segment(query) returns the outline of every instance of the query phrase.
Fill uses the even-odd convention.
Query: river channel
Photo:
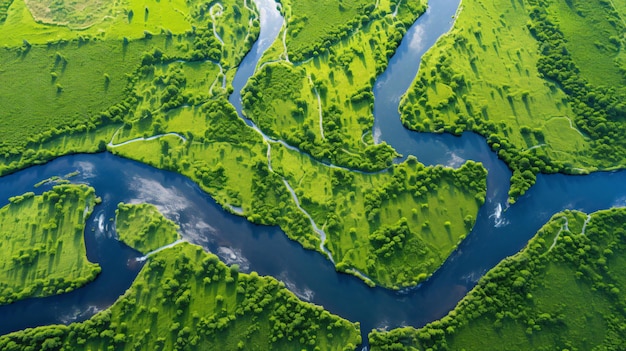
[[[40,193],[50,188],[51,183],[34,189],[33,185],[44,179],[77,171],[79,175],[69,178],[72,182],[89,184],[103,200],[88,219],[85,236],[88,258],[102,266],[102,273],[91,283],[71,293],[44,298],[28,299],[0,307],[0,334],[34,326],[81,321],[108,307],[129,287],[143,265],[138,259],[141,255],[116,240],[113,218],[118,202],[155,204],[167,217],[179,223],[184,239],[203,246],[229,264],[238,263],[243,271],[254,271],[277,278],[302,299],[321,305],[331,312],[361,324],[364,337],[373,328],[390,328],[407,325],[418,327],[443,316],[472,288],[483,274],[504,258],[518,252],[544,223],[555,213],[564,209],[575,209],[591,212],[616,206],[626,206],[626,172],[600,172],[585,176],[539,175],[535,185],[511,207],[506,208],[510,171],[489,148],[481,136],[465,132],[461,137],[411,132],[402,127],[397,110],[399,99],[408,88],[419,67],[421,56],[451,25],[460,0],[432,0],[428,10],[409,30],[388,68],[377,80],[375,86],[375,122],[373,134],[378,142],[386,141],[404,155],[414,155],[425,164],[458,167],[466,160],[481,161],[489,171],[487,201],[478,214],[476,224],[467,238],[436,273],[428,281],[406,291],[396,292],[380,288],[370,288],[357,278],[336,272],[333,265],[321,254],[303,249],[299,244],[289,240],[279,228],[253,225],[244,218],[226,212],[188,178],[106,153],[90,155],[71,155],[0,178],[0,207],[8,203],[8,198],[29,191]],[[261,36],[242,63],[234,79],[235,91],[239,91],[253,73],[260,56],[275,39],[283,22],[272,0],[257,0],[261,11]],[[241,114],[240,96],[234,92],[230,100]]]

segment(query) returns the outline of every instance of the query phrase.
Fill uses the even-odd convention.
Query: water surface
[[[444,33],[449,30],[459,0],[431,1],[431,7],[409,30],[388,68],[377,80],[375,86],[375,123],[373,132],[377,142],[386,141],[404,155],[416,155],[421,162],[429,165],[440,164],[457,167],[467,160],[481,161],[489,171],[487,201],[478,214],[475,226],[467,238],[436,273],[425,283],[401,293],[379,288],[370,288],[357,278],[335,272],[333,265],[319,253],[302,249],[300,245],[288,239],[279,228],[253,225],[241,217],[227,213],[186,177],[107,154],[65,156],[42,166],[35,166],[0,179],[0,205],[6,204],[9,197],[33,190],[40,194],[51,185],[33,189],[33,185],[42,179],[80,171],[71,181],[90,184],[103,199],[88,220],[85,236],[88,258],[102,266],[102,272],[95,281],[71,293],[46,298],[30,299],[0,307],[0,334],[33,326],[80,321],[109,306],[129,287],[142,265],[135,260],[141,255],[117,241],[111,219],[118,202],[155,204],[166,216],[180,224],[184,239],[201,245],[228,263],[237,263],[246,271],[254,271],[280,279],[301,298],[322,305],[331,312],[361,324],[364,335],[373,328],[410,325],[419,327],[446,314],[475,284],[482,275],[504,258],[518,251],[553,214],[564,209],[577,209],[587,212],[626,204],[626,172],[598,173],[586,176],[540,175],[535,186],[514,205],[505,211],[510,172],[488,147],[482,137],[472,133],[464,133],[461,137],[410,132],[402,127],[397,110],[399,98],[408,88],[419,66],[421,55]],[[261,55],[274,39],[283,23],[271,0],[261,0],[261,37],[244,60],[235,77],[235,90],[239,91],[253,72]],[[241,113],[240,96],[234,93],[231,100]]]

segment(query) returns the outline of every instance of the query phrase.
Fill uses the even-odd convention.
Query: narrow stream
[[[29,191],[40,193],[53,186],[49,184],[34,189],[33,185],[44,179],[77,171],[81,173],[71,181],[92,185],[103,200],[88,220],[85,235],[88,259],[102,265],[102,273],[90,284],[71,293],[51,297],[26,300],[0,307],[0,334],[35,326],[84,320],[113,303],[131,284],[144,263],[137,260],[143,255],[116,241],[112,220],[118,202],[155,204],[167,217],[179,223],[184,240],[199,244],[217,255],[228,264],[238,263],[243,271],[255,271],[284,281],[287,287],[303,299],[323,306],[331,312],[360,323],[364,336],[373,328],[390,328],[407,325],[418,327],[447,314],[484,273],[504,258],[520,250],[542,225],[555,213],[567,208],[590,212],[615,206],[626,206],[626,172],[601,172],[586,176],[541,175],[532,189],[504,212],[508,188],[510,172],[477,134],[466,133],[461,137],[415,133],[402,128],[397,111],[399,98],[409,86],[418,68],[420,55],[450,28],[452,15],[458,6],[458,0],[432,0],[429,11],[410,28],[388,68],[377,80],[375,86],[375,122],[373,133],[376,140],[385,141],[405,155],[414,154],[422,163],[458,166],[470,159],[482,162],[489,171],[487,201],[480,210],[473,231],[430,280],[404,292],[395,292],[380,288],[369,288],[358,278],[336,272],[332,263],[317,252],[302,249],[300,245],[288,239],[279,228],[253,225],[243,218],[226,212],[186,177],[106,153],[91,155],[71,155],[0,178],[0,206],[6,205],[8,198]],[[235,92],[229,98],[241,116],[240,90],[251,75],[262,53],[276,38],[283,22],[272,0],[258,0],[261,13],[261,36],[241,65],[234,79]]]

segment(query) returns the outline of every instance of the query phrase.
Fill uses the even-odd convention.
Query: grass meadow
[[[29,297],[39,297],[64,293],[80,287],[94,279],[100,271],[99,265],[87,261],[84,239],[85,222],[96,203],[95,189],[82,185],[59,185],[37,197],[32,192],[10,198],[8,204],[0,209],[0,249],[3,253],[0,258],[0,304],[5,304]]]

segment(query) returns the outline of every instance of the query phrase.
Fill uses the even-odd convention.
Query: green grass
[[[344,23],[349,20],[348,10],[329,16],[324,15],[332,7],[323,7],[316,3],[315,10],[305,2],[290,3],[283,0],[287,24],[261,60],[261,66],[245,87],[242,97],[245,113],[268,135],[285,141],[318,159],[353,168],[368,170],[379,170],[389,166],[397,153],[385,143],[375,145],[371,133],[373,125],[373,84],[377,75],[382,73],[405,31],[426,8],[422,2],[402,2],[395,17],[396,2],[390,1],[380,1],[377,7],[372,7],[353,30],[334,35],[332,40],[319,37],[321,32],[332,29],[332,25],[320,27],[300,24],[306,16],[310,23],[318,21],[333,21],[336,16],[344,16]],[[292,50],[298,51],[302,45],[316,45],[325,42],[310,59],[302,60],[299,55],[289,56]],[[284,33],[288,33],[286,42],[281,41]],[[334,6],[349,6],[346,1]],[[291,37],[298,32],[296,39]],[[285,57],[285,42],[287,53]]]
[[[279,282],[273,278],[259,276],[255,273],[247,274],[239,273],[236,266],[226,267],[216,256],[206,253],[200,248],[187,243],[182,243],[152,256],[131,287],[112,307],[96,315],[86,322],[74,324],[34,328],[0,337],[0,349],[25,350],[34,349],[93,350],[289,350],[352,350],[361,342],[358,323],[352,323],[329,313],[321,307],[300,301]]]
[[[609,0],[592,0],[588,1],[573,0],[569,1],[551,1],[548,10],[553,16],[564,36],[568,42],[567,47],[577,65],[581,71],[581,75],[588,80],[591,84],[611,87],[622,90],[626,90],[626,74],[621,71],[618,63],[626,61],[626,53],[623,49],[624,40],[623,36],[626,32],[626,26]]]
[[[119,41],[125,37],[130,40],[144,38],[146,32],[157,34],[168,31],[174,34],[181,34],[192,29],[192,25],[197,25],[196,18],[190,15],[194,8],[203,6],[195,1],[189,4],[182,0],[174,0],[166,2],[159,2],[139,0],[132,0],[118,3],[106,1],[99,5],[97,0],[81,2],[80,6],[88,6],[99,10],[87,13],[77,8],[78,4],[62,1],[60,6],[47,13],[46,1],[27,1],[32,6],[28,7],[25,1],[13,1],[7,13],[7,19],[0,26],[4,34],[0,40],[0,45],[9,46],[20,46],[25,39],[31,44],[44,44],[61,40],[74,40],[80,38],[98,38]],[[37,21],[34,16],[42,21]]]
[[[221,13],[215,19],[216,30],[225,42],[223,46],[214,36],[209,4],[194,2],[171,1],[166,4],[135,0],[124,4],[108,4],[112,7],[101,9],[109,13],[104,20],[80,31],[58,24],[35,23],[24,1],[13,2],[7,13],[7,21],[0,25],[3,35],[0,41],[0,80],[13,83],[0,86],[0,151],[5,157],[4,167],[14,170],[9,164],[14,161],[17,166],[32,164],[33,158],[18,158],[27,149],[38,149],[41,143],[62,136],[80,135],[85,129],[93,131],[114,120],[121,121],[129,111],[136,108],[138,96],[132,94],[135,83],[154,65],[177,60],[195,61],[195,72],[189,76],[190,87],[199,84],[203,74],[213,75],[214,66],[221,62],[227,77],[234,75],[234,69],[258,34],[257,14],[232,2],[224,2]],[[59,2],[69,13],[61,14],[61,10],[50,12],[70,18],[79,12],[74,7],[78,4]],[[193,99],[207,99],[207,93],[194,89]],[[221,84],[212,90],[212,94],[224,94],[230,87],[228,83],[224,91]],[[93,1],[80,6],[96,6],[99,1]],[[85,148],[92,151],[97,145],[89,145]],[[131,18],[127,15],[131,9],[135,15]],[[55,155],[63,154],[63,150],[55,150]],[[33,1],[32,6],[46,5]],[[208,57],[217,63],[205,62]],[[176,19],[184,20],[182,25]]]
[[[1,84],[0,89],[0,106],[4,106],[0,114],[0,138],[4,147],[11,148],[23,147],[29,139],[47,132],[49,136],[51,130],[68,125],[93,125],[99,118],[99,113],[124,99],[128,81],[126,75],[132,73],[140,63],[140,56],[149,46],[139,42],[131,44],[126,48],[120,42],[97,42],[81,45],[77,43],[35,46],[26,51],[14,49],[0,49],[0,79],[4,82],[14,82],[14,84]]]
[[[284,15],[288,20],[287,25],[288,29],[286,40],[289,56],[296,61],[318,54],[318,50],[324,47],[326,48],[355,29],[361,24],[363,15],[366,21],[373,8],[371,1],[359,0],[343,0],[339,1],[325,0],[315,2],[280,0]]]
[[[115,221],[117,233],[121,241],[144,254],[148,253],[180,239],[180,236],[177,231],[178,227],[174,222],[163,217],[155,206],[148,204],[127,204],[119,203],[116,212],[116,217]]]
[[[620,349],[625,341],[623,329],[626,325],[626,315],[624,307],[624,292],[626,288],[624,232],[623,224],[626,219],[626,208],[599,211],[588,216],[583,213],[567,211],[556,215],[541,229],[522,252],[505,260],[485,275],[474,289],[447,316],[420,329],[404,328],[386,333],[375,331],[369,335],[373,350],[403,349],[408,350],[445,349],[450,350],[589,350]]]
[[[293,240],[297,240],[307,248],[313,249],[319,246],[319,239],[306,218],[296,207],[280,177],[274,173],[270,172],[267,163],[267,146],[263,141],[262,137],[240,119],[232,106],[228,104],[223,96],[215,100],[211,100],[201,106],[176,108],[169,111],[164,115],[148,117],[138,120],[119,131],[110,150],[114,153],[162,168],[174,170],[190,177],[227,209],[231,206],[241,207],[245,216],[255,223],[281,226]],[[125,145],[114,146],[128,140],[132,140],[138,137],[149,137],[160,133],[177,133],[150,140],[139,140]],[[152,127],[159,125],[157,131]]]
[[[451,32],[442,38],[424,57],[420,70],[412,87],[401,103],[401,116],[406,127],[422,131],[460,133],[466,130],[475,131],[485,136],[491,146],[514,171],[513,185],[510,194],[513,200],[526,191],[534,182],[534,174],[540,172],[558,172],[578,173],[623,166],[622,123],[620,117],[589,118],[590,113],[581,108],[594,99],[590,94],[577,100],[573,93],[564,91],[558,81],[544,78],[552,72],[559,72],[552,67],[544,68],[546,45],[540,40],[565,40],[563,55],[571,55],[574,64],[566,67],[565,58],[559,58],[555,62],[563,62],[564,70],[579,80],[587,80],[593,85],[609,86],[619,92],[626,88],[626,80],[619,67],[623,54],[619,48],[624,26],[616,20],[612,20],[606,3],[573,1],[570,8],[565,1],[539,1],[469,0],[462,3],[460,13]],[[544,11],[561,34],[537,33],[538,21],[530,14],[537,9]],[[602,130],[603,136],[589,131],[606,118],[616,123],[612,133]],[[610,107],[595,107],[605,114],[623,110],[617,103]],[[596,90],[594,94],[599,99],[604,93]],[[571,120],[572,128],[562,122]],[[615,95],[615,101],[619,101],[621,95]]]
[[[395,289],[407,286],[413,286],[430,276],[441,264],[471,229],[479,207],[483,202],[486,189],[486,173],[480,164],[469,163],[457,170],[440,167],[425,167],[413,158],[394,166],[388,171],[376,174],[366,174],[327,167],[301,154],[278,145],[272,145],[273,169],[286,178],[295,190],[303,207],[310,213],[317,224],[324,229],[328,235],[326,245],[332,254],[339,270],[344,271],[355,269],[363,273],[379,285]]]
[[[29,297],[40,297],[68,292],[84,285],[95,278],[100,271],[99,265],[87,261],[84,240],[85,221],[97,203],[94,189],[83,185],[59,185],[39,196],[29,193],[11,198],[9,204],[0,209],[0,278],[0,305]]]
[[[324,227],[329,234],[328,248],[333,254],[339,270],[352,272],[356,269],[369,276],[377,284],[396,289],[422,281],[435,271],[471,228],[475,214],[484,198],[484,170],[471,163],[458,172],[441,168],[425,168],[414,160],[383,174],[369,175],[347,171],[345,176],[357,182],[344,191],[333,184],[334,170],[303,155],[289,151],[275,142],[268,146],[261,136],[243,123],[221,93],[211,90],[220,79],[220,72],[212,63],[193,64],[186,62],[175,62],[146,70],[134,87],[140,102],[133,116],[117,133],[109,150],[117,154],[188,175],[227,209],[241,208],[242,214],[255,223],[278,225],[292,238],[307,248],[320,250],[320,239],[313,229],[306,214],[299,210],[284,181],[296,189],[298,200],[319,227]],[[316,62],[296,67],[288,63],[268,65],[249,84],[244,100],[253,94],[260,98],[252,115],[262,130],[275,137],[290,141],[289,132],[298,133],[302,126],[317,137],[321,137],[316,97],[306,70],[321,72],[329,67]],[[345,111],[364,111],[371,114],[371,105],[354,100],[344,105],[347,109],[332,108],[337,125],[354,134],[345,137],[332,131],[334,122],[324,110],[324,130],[326,138],[335,140],[341,148],[349,148],[353,144],[374,161],[369,168],[379,168],[389,160],[379,147],[368,145],[363,147],[362,130],[353,133],[350,124],[359,117],[341,115]],[[384,3],[374,24],[344,43],[337,44],[336,51],[355,58],[354,49],[376,33],[386,33],[384,29],[397,22],[389,16],[390,3]],[[374,237],[403,227],[403,217],[411,227],[406,236],[406,250],[397,249],[387,254],[380,246],[390,247]],[[358,74],[350,79],[344,69],[337,67],[339,84],[334,92],[339,100],[359,85],[371,89],[371,80]],[[376,61],[378,46],[368,46],[359,65],[376,70]],[[409,19],[416,9],[400,7],[397,21]],[[398,192],[397,198],[386,199],[380,189]],[[352,167],[353,153],[347,149],[341,152]],[[395,173],[403,188],[398,190],[392,180]],[[384,34],[376,34],[376,42],[390,39]],[[313,179],[325,182],[323,187],[313,187]],[[350,207],[353,215],[345,217]]]
[[[320,250],[320,239],[313,229],[306,214],[299,209],[284,183],[285,180],[295,189],[298,200],[317,225],[329,234],[327,246],[341,271],[359,270],[381,285],[396,289],[422,281],[438,268],[449,254],[471,229],[476,214],[485,196],[485,175],[483,166],[471,163],[456,171],[442,167],[426,168],[413,159],[380,174],[366,174],[354,171],[340,171],[312,160],[309,156],[288,149],[277,143],[271,143],[268,157],[268,146],[259,134],[243,122],[221,97],[199,106],[176,108],[136,120],[118,131],[110,149],[114,153],[162,168],[174,170],[190,177],[227,209],[241,208],[242,214],[255,223],[281,226],[290,238],[299,242],[306,248]],[[411,229],[405,236],[405,250],[392,248],[388,256],[375,236],[402,224],[404,217]],[[153,91],[153,96],[159,96],[161,88]],[[386,193],[395,194],[391,199]]]

